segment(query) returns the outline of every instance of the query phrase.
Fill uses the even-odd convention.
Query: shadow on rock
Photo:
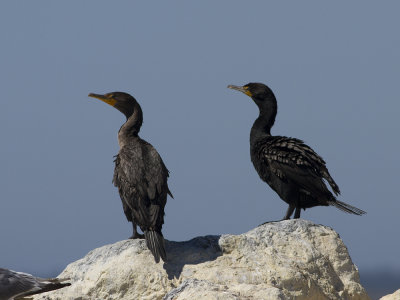
[[[168,257],[168,261],[164,263],[163,267],[166,271],[169,279],[178,278],[180,277],[183,267],[190,264],[199,264],[204,262],[211,261],[222,255],[218,242],[221,236],[217,235],[209,236],[197,237],[189,241],[179,242],[165,241],[167,255]]]

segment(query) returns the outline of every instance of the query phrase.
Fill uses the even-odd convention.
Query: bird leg
[[[298,206],[296,206],[295,214],[294,215],[294,219],[296,219],[300,218],[301,208]]]
[[[289,204],[289,206],[287,210],[286,214],[282,220],[286,220],[290,219],[291,215],[292,215],[295,208],[295,205],[293,204]]]
[[[301,200],[305,201],[307,196],[308,195],[306,195],[302,193],[301,192],[295,203],[295,208],[296,208],[294,216],[294,219],[296,219],[300,218],[301,208],[300,203],[302,202]]]
[[[139,234],[137,230],[137,226],[135,222],[132,220],[133,229],[133,233],[131,237],[128,239],[143,239],[144,237],[144,235],[143,234]]]

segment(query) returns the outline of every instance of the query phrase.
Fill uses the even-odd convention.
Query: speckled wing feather
[[[29,274],[20,272],[16,272],[11,270],[0,268],[0,300],[19,299],[19,297],[28,296],[61,288],[70,285],[70,283],[61,283],[66,280],[60,280],[56,278],[50,279],[46,279],[35,277]]]
[[[118,188],[123,204],[127,205],[132,211],[135,220],[142,230],[152,230],[161,231],[161,227],[164,221],[164,208],[166,204],[167,193],[172,196],[168,188],[167,181],[169,173],[160,156],[153,146],[141,139],[140,143],[130,144],[126,145],[120,149],[115,161],[115,167],[113,183]]]
[[[24,292],[34,290],[39,288],[33,277],[27,274],[21,273],[16,272],[5,269],[0,269],[0,300],[6,300],[11,298]]]
[[[279,136],[272,136],[265,140],[264,139],[260,155],[267,163],[274,174],[283,180],[290,179],[297,182],[306,188],[319,187],[321,191],[326,190],[326,188],[322,180],[322,178],[327,181],[336,195],[341,194],[338,186],[330,175],[324,160],[308,146],[302,141],[298,139]]]

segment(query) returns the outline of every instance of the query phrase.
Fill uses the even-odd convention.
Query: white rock
[[[270,300],[279,299],[349,299],[360,300],[369,298],[359,281],[358,270],[351,260],[346,247],[336,232],[327,227],[299,219],[270,223],[256,228],[244,234],[200,237],[184,242],[166,242],[168,262],[155,264],[152,255],[146,247],[144,240],[125,240],[93,250],[83,258],[71,264],[61,273],[60,277],[70,277],[72,285],[57,291],[37,296],[33,299],[78,299],[82,300],[91,299],[149,299],[181,300],[214,299],[266,299]]]
[[[396,291],[392,294],[387,295],[379,299],[382,300],[400,300],[400,289]]]

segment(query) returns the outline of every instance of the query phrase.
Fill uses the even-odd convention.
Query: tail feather
[[[340,190],[339,187],[331,176],[328,170],[328,169],[325,168],[325,169],[322,173],[324,179],[328,182],[335,194],[335,195],[339,195],[340,194]]]
[[[334,206],[343,211],[347,213],[349,213],[357,215],[361,215],[366,214],[366,212],[360,209],[343,202],[336,200],[334,201],[330,201],[329,204],[330,205]]]
[[[144,231],[144,233],[146,241],[147,246],[152,253],[157,264],[160,260],[160,256],[163,261],[166,261],[167,257],[166,256],[164,239],[161,233],[159,233],[155,231]]]
[[[39,290],[29,291],[26,292],[18,295],[15,299],[22,299],[25,297],[35,295],[41,293],[47,292],[59,289],[71,285],[70,283],[62,283],[62,281],[70,280],[68,279],[64,279],[60,280],[56,278],[55,279],[45,280],[47,281],[51,281],[48,283],[44,283]]]

